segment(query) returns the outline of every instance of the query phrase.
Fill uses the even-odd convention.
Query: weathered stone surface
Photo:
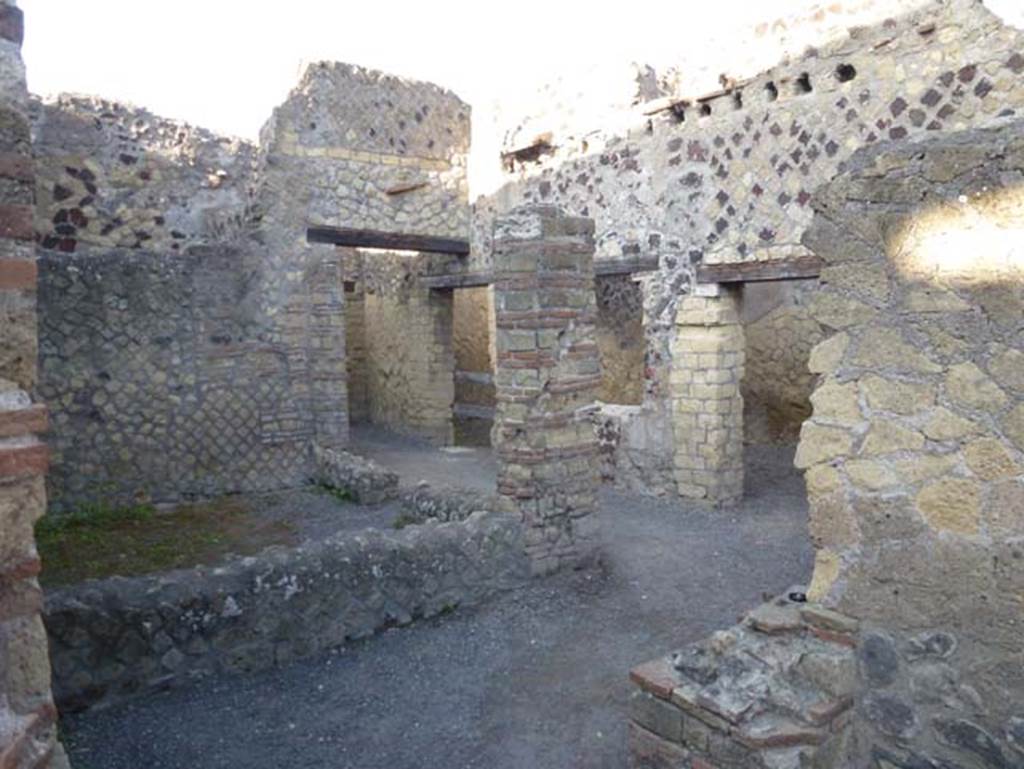
[[[46,510],[43,476],[48,463],[48,450],[39,437],[48,427],[45,409],[32,401],[37,379],[37,274],[32,237],[32,185],[34,169],[27,116],[28,97],[20,51],[23,17],[15,2],[0,0],[0,107],[0,272],[5,277],[0,278],[0,765],[5,769],[67,769],[67,759],[57,740],[57,715],[51,692],[51,670],[45,632],[40,616],[42,598],[37,578],[41,566],[34,539],[34,526]]]
[[[826,327],[832,329],[844,329],[850,326],[868,322],[877,316],[878,312],[876,308],[869,304],[849,297],[843,297],[830,293],[819,293],[812,299],[811,310],[814,316]]]
[[[966,463],[973,473],[983,480],[991,481],[1004,477],[1020,474],[1020,467],[1010,455],[1002,442],[992,438],[981,438],[967,444],[963,450]]]
[[[663,699],[654,696],[644,691],[637,691],[632,694],[629,701],[629,714],[632,721],[638,725],[666,740],[677,743],[681,743],[683,738],[683,713]]]
[[[495,264],[498,271],[495,284],[497,366],[495,376],[497,404],[492,439],[498,461],[497,489],[502,507],[517,514],[525,528],[526,547],[537,575],[582,563],[593,555],[595,544],[593,517],[599,480],[598,442],[592,415],[600,378],[600,361],[594,337],[594,314],[592,222],[567,216],[555,207],[525,207],[498,221],[495,238]],[[526,313],[513,308],[527,302],[533,309]]]
[[[960,461],[959,454],[932,454],[918,455],[911,459],[900,459],[893,463],[898,474],[905,484],[916,484],[922,481],[944,476],[959,465]]]
[[[957,642],[955,636],[942,631],[921,633],[908,639],[905,652],[908,658],[912,660],[927,657],[947,658],[957,649]]]
[[[1024,535],[1024,517],[1019,512],[1024,509],[1024,480],[1017,478],[1000,481],[993,485],[986,507],[986,516],[989,528],[993,535],[1000,537],[1011,537]]]
[[[261,670],[363,637],[391,624],[400,624],[478,602],[528,581],[530,570],[519,522],[509,515],[480,511],[459,522],[410,525],[398,531],[369,529],[341,534],[289,550],[271,549],[258,556],[231,560],[218,567],[131,578],[112,578],[48,592],[45,615],[55,667],[54,687],[60,705],[73,709],[189,682],[220,670]],[[117,649],[116,664],[97,666],[92,661],[107,656],[110,649]]]
[[[808,601],[821,602],[827,598],[840,573],[841,565],[840,556],[834,550],[823,548],[816,551],[812,580],[807,592]]]
[[[639,725],[631,722],[629,729],[630,769],[683,769],[688,762],[689,754],[685,749],[662,738]]]
[[[342,401],[330,417],[313,409],[310,397],[301,397],[309,367],[289,363],[289,339],[281,338],[276,318],[266,311],[259,278],[266,253],[257,247],[197,247],[172,255],[137,249],[88,254],[44,252],[40,264],[40,395],[51,408],[54,461],[48,480],[52,512],[66,511],[86,502],[116,507],[145,501],[168,502],[233,492],[270,490],[303,485],[314,472],[309,444],[326,422],[345,421],[343,374],[334,398]],[[311,309],[311,298],[304,295],[294,310],[299,318]],[[311,340],[290,340],[302,347]],[[83,324],[93,332],[82,337]]]
[[[851,460],[846,462],[844,466],[851,481],[854,485],[869,491],[877,491],[894,486],[899,483],[899,478],[887,462],[872,460]]]
[[[799,468],[804,469],[823,462],[852,453],[853,443],[853,437],[846,429],[821,425],[812,422],[806,422],[801,431],[801,440],[793,463]]]
[[[1024,402],[1014,408],[1005,419],[1003,428],[1005,433],[1013,442],[1019,451],[1024,451]]]
[[[870,374],[859,382],[860,389],[872,409],[907,415],[923,411],[931,407],[934,402],[934,391],[931,385],[882,378]]]
[[[434,291],[423,284],[423,277],[436,268],[434,257],[422,254],[414,256],[385,253],[361,254],[357,252],[346,257],[346,264],[354,266],[356,290],[346,296],[361,296],[363,339],[358,343],[362,349],[362,376],[365,381],[364,407],[367,421],[386,427],[393,432],[427,440],[435,445],[450,445],[453,441],[453,404],[455,400],[454,291]]]
[[[863,332],[858,345],[857,351],[852,360],[853,364],[860,367],[897,373],[920,374],[932,374],[941,371],[941,367],[913,346],[897,328],[871,328]]]
[[[979,221],[1004,233],[1024,212],[1024,196],[1007,180],[1024,172],[1024,156],[1008,160],[1007,147],[1019,140],[1020,124],[866,151],[856,157],[849,171],[816,197],[822,229],[811,237],[828,263],[855,264],[844,239],[864,238],[865,246],[855,251],[873,276],[884,263],[893,299],[869,325],[843,325],[852,352],[822,372],[824,387],[834,378],[857,376],[867,430],[852,428],[864,458],[835,457],[832,468],[807,474],[813,532],[826,531],[833,520],[858,534],[855,540],[834,542],[816,534],[818,551],[810,598],[826,597],[837,610],[860,620],[858,695],[852,717],[860,744],[851,750],[861,757],[836,764],[908,768],[1012,765],[1017,755],[1009,725],[1023,682],[1018,674],[1020,521],[1021,496],[1019,438],[1024,439],[1016,366],[1022,354],[1018,309],[1024,272],[1016,256],[1018,238],[996,238],[983,250],[992,257],[956,260],[949,244],[962,237],[967,252],[977,246]],[[857,289],[840,280],[823,289],[854,295]],[[945,170],[928,175],[930,158]]]
[[[878,420],[871,423],[860,450],[861,455],[870,456],[902,451],[915,451],[921,449],[924,444],[924,437],[917,431],[890,420]]]
[[[892,695],[871,693],[863,699],[861,711],[866,719],[874,725],[882,733],[902,740],[906,740],[914,735],[919,726],[917,718],[912,707],[907,703]]]
[[[754,628],[761,632],[772,634],[794,631],[801,627],[801,615],[795,606],[779,606],[775,604],[769,603],[759,607],[748,614],[748,618]]]
[[[945,719],[937,719],[934,724],[936,730],[944,741],[953,746],[975,756],[983,762],[985,766],[995,769],[1009,769],[1017,764],[1016,760],[1010,758],[1005,754],[992,735],[976,724],[964,719],[951,720]]]
[[[813,373],[830,373],[838,369],[849,344],[849,336],[843,333],[838,333],[821,342],[812,349],[808,364],[809,370]]]
[[[845,633],[855,633],[859,627],[859,622],[855,619],[821,606],[811,604],[801,609],[801,616],[806,623],[814,626]]]
[[[987,411],[996,411],[1006,404],[1007,396],[977,365],[969,362],[952,366],[945,380],[945,390],[948,397],[957,403],[972,409]]]
[[[842,384],[833,380],[828,380],[818,386],[811,397],[815,419],[827,423],[836,423],[842,425],[854,425],[860,422],[863,418],[859,407],[857,383],[853,382]]]
[[[402,506],[407,515],[420,522],[432,519],[440,521],[463,521],[476,511],[497,509],[498,501],[496,496],[475,490],[452,487],[431,487],[427,482],[420,482],[413,490],[402,495]]]
[[[827,464],[818,464],[808,468],[804,474],[806,484],[809,495],[815,497],[824,497],[841,489],[843,481],[841,474],[833,467]]]
[[[893,683],[899,671],[899,658],[895,645],[891,639],[884,635],[876,633],[869,633],[862,636],[858,651],[858,657],[864,674],[871,685],[883,687]]]
[[[975,482],[964,479],[948,478],[928,485],[917,496],[916,503],[919,510],[933,528],[969,535],[978,533],[980,510],[979,487]]]
[[[672,661],[666,656],[634,667],[630,672],[630,680],[647,692],[666,700],[670,698],[673,690],[680,682]]]
[[[744,377],[745,363],[743,329],[738,324],[737,293],[727,291],[716,297],[689,297],[681,303],[676,318],[677,333],[672,342],[674,368],[670,376],[677,489],[682,496],[717,504],[728,504],[743,495],[743,402],[740,384]]]
[[[315,482],[348,495],[357,503],[367,505],[378,504],[398,496],[399,476],[375,462],[345,451],[337,450],[314,445],[314,457],[316,464]]]
[[[960,439],[981,432],[981,427],[976,423],[943,407],[939,407],[934,410],[923,427],[923,432],[928,438],[938,441],[947,441]]]
[[[742,624],[707,640],[689,645],[672,655],[674,671],[666,677],[663,658],[647,664],[644,675],[633,674],[634,681],[645,691],[632,696],[632,727],[640,727],[692,752],[693,767],[789,767],[796,755],[784,751],[799,746],[805,761],[817,756],[824,761],[836,747],[819,748],[844,729],[843,714],[851,707],[856,680],[856,662],[851,648],[810,632],[828,636],[833,625],[849,630],[851,621],[828,610],[780,597],[755,609]],[[669,684],[673,686],[670,703],[656,698]],[[817,620],[814,626],[804,624],[804,616]]]

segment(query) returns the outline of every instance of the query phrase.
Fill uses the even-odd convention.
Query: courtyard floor
[[[61,729],[76,769],[310,769],[531,768],[624,767],[627,759],[626,722],[629,667],[732,624],[764,596],[807,581],[812,564],[803,481],[791,467],[791,450],[760,448],[748,450],[748,496],[741,506],[724,512],[604,490],[599,511],[605,554],[597,566],[538,581],[482,607],[401,628],[282,669],[252,675],[219,677],[198,685],[64,718]],[[398,469],[407,485],[417,473],[432,481],[436,467],[472,478],[484,473],[487,455],[422,451],[420,459],[383,436],[368,435],[358,449]]]

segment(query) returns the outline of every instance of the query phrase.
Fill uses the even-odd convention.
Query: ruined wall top
[[[749,25],[734,25],[724,30],[706,30],[707,38],[695,48],[684,35],[670,47],[657,48],[657,40],[652,40],[641,63],[605,62],[574,73],[561,73],[529,95],[529,104],[511,103],[506,107],[500,106],[495,120],[508,150],[529,143],[536,135],[550,132],[557,137],[581,137],[624,132],[643,125],[646,112],[654,102],[698,99],[723,90],[723,85],[751,79],[779,65],[793,62],[856,38],[863,29],[902,16],[930,4],[930,0],[853,0],[806,7],[772,19],[761,9],[751,8],[753,20]],[[977,5],[976,0],[967,0],[959,5]]]
[[[341,147],[361,152],[464,163],[470,140],[470,106],[450,91],[430,83],[414,81],[349,64],[334,62],[316,62],[306,68],[299,82],[261,131],[261,144],[269,147],[276,140],[284,140],[308,149]]]
[[[728,79],[715,91],[687,99],[669,97],[635,106],[632,127],[620,133],[549,134],[525,147],[508,146],[506,184],[496,196],[498,210],[528,202],[554,203],[596,220],[599,259],[644,254],[660,257],[659,285],[672,285],[671,295],[687,284],[691,265],[780,260],[807,256],[800,237],[811,220],[810,198],[816,188],[843,171],[850,155],[860,147],[932,132],[968,129],[1024,108],[1022,36],[975,0],[932,0],[903,14],[846,30],[845,34],[745,80]],[[672,305],[668,294],[650,307],[653,318]],[[654,92],[667,86],[655,82]]]
[[[37,168],[36,229],[42,249],[73,252],[82,247],[120,247],[176,250],[192,243],[229,239],[242,225],[255,159],[255,146],[243,140],[227,137],[120,102],[89,96],[67,94],[32,101],[33,145]]]
[[[254,197],[257,213],[267,238],[280,240],[282,250],[291,250],[311,226],[370,230],[465,239],[469,230],[467,165],[470,142],[470,107],[451,92],[429,83],[416,82],[346,64],[323,62],[310,65],[285,102],[276,109],[262,131]]]

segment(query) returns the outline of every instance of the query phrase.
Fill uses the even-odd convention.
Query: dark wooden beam
[[[465,256],[470,253],[469,240],[410,234],[395,233],[373,230],[320,226],[312,226],[307,229],[307,240],[311,243],[333,244],[339,246],[438,253]]]
[[[602,259],[594,261],[594,271],[596,276],[601,277],[653,271],[658,270],[659,260],[655,254],[624,259]]]
[[[450,273],[435,275],[426,275],[421,278],[421,284],[431,289],[449,289],[487,286],[494,282],[494,277],[492,273]]]
[[[701,264],[696,267],[696,282],[701,283],[728,283],[801,279],[818,277],[824,264],[823,260],[816,256],[810,255],[777,260],[716,264]]]

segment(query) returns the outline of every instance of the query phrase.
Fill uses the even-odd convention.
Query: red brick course
[[[31,205],[14,204],[10,205],[0,205],[0,238],[5,238],[30,241],[34,240],[33,209]]]
[[[0,448],[0,478],[11,478],[44,474],[47,470],[49,459],[49,450],[44,444],[33,444],[32,445],[4,448]]]
[[[48,427],[48,417],[46,407],[40,403],[24,409],[5,411],[0,411],[0,438],[6,438],[41,433],[46,431]]]

